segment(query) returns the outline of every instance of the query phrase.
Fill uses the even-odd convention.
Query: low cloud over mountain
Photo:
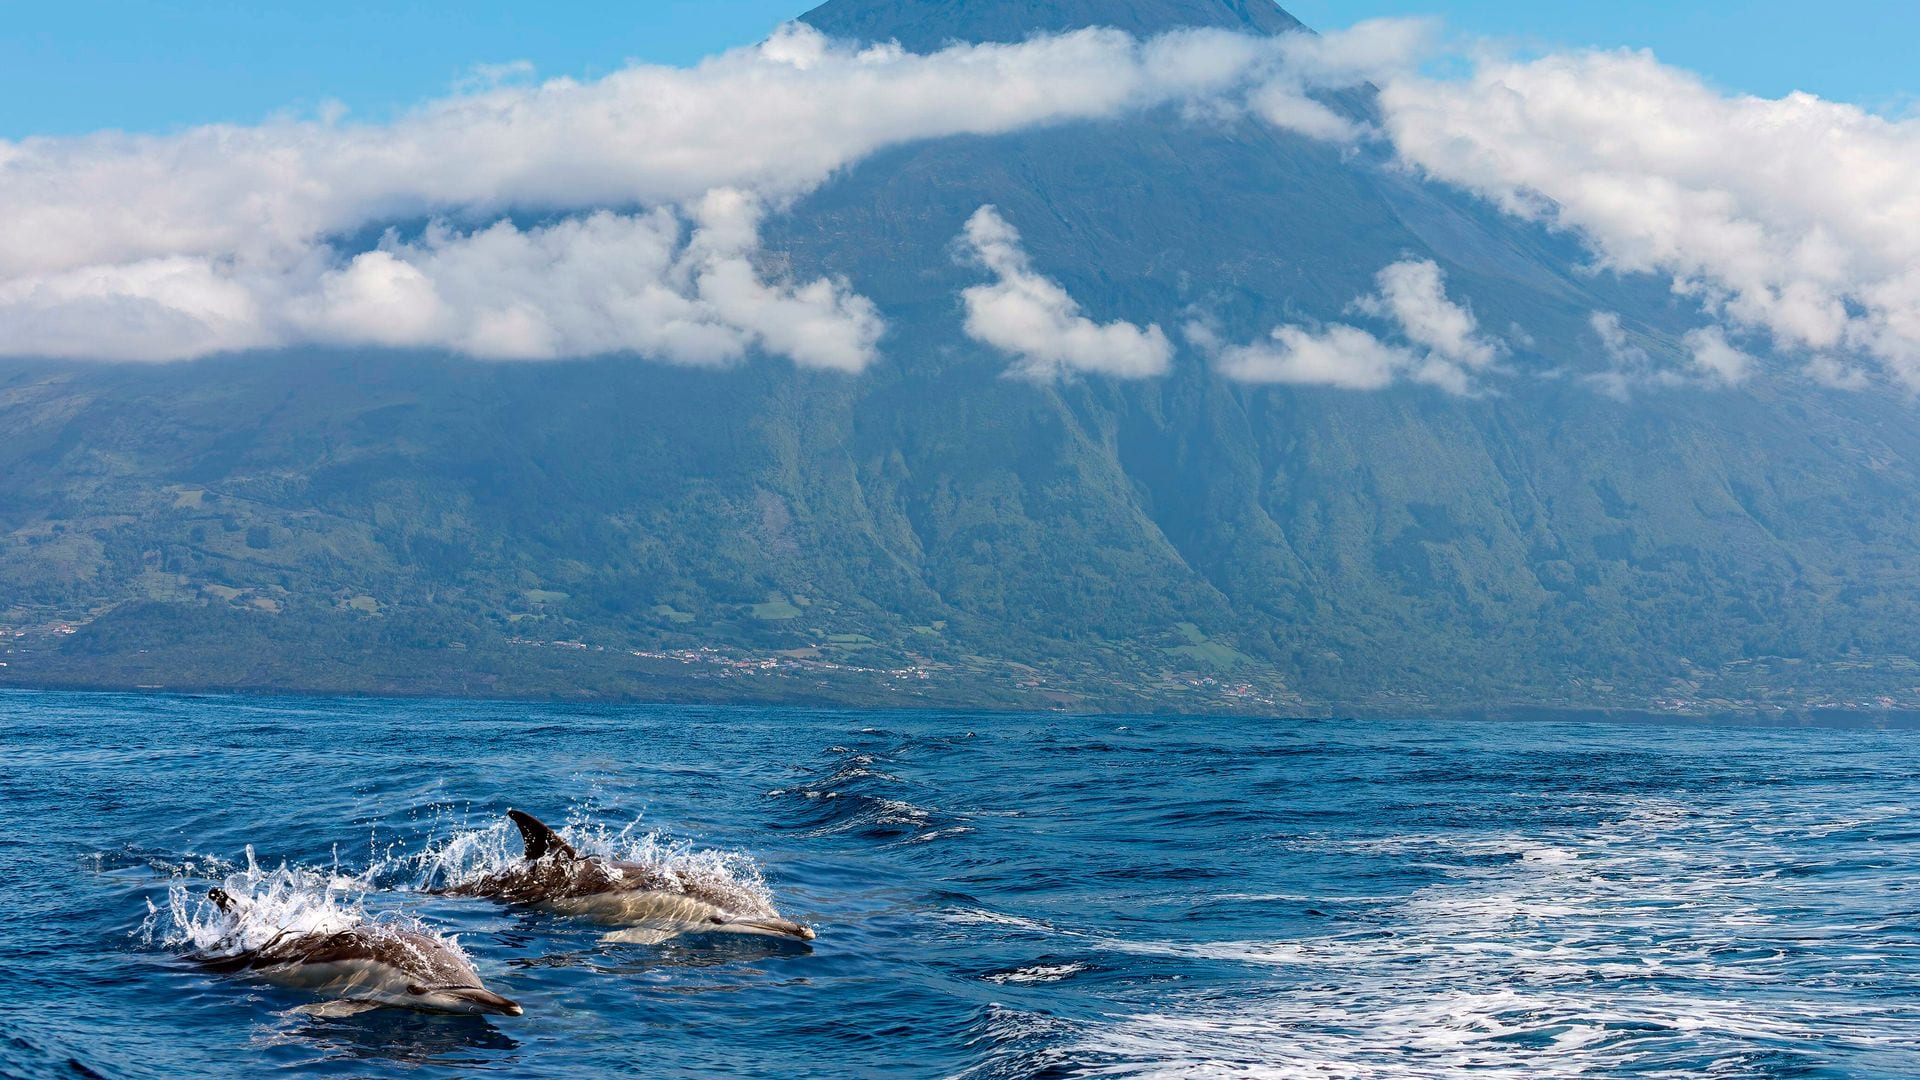
[[[115,359],[173,359],[307,343],[431,346],[498,360],[626,353],[701,365],[762,351],[812,366],[858,371],[878,359],[882,314],[844,282],[764,273],[754,207],[778,208],[883,147],[958,135],[993,135],[1171,107],[1200,127],[1244,114],[1311,138],[1358,146],[1382,139],[1403,164],[1490,198],[1508,212],[1574,230],[1609,271],[1671,274],[1674,289],[1724,328],[1703,330],[1692,353],[1725,384],[1742,383],[1757,365],[1737,360],[1767,346],[1818,374],[1871,364],[1909,388],[1920,383],[1920,120],[1894,121],[1801,94],[1777,102],[1727,95],[1642,53],[1575,53],[1519,62],[1477,50],[1465,76],[1439,79],[1416,69],[1435,54],[1433,25],[1401,19],[1322,36],[1192,28],[1143,37],[1089,28],[1008,43],[952,44],[923,56],[894,45],[839,43],[802,24],[689,69],[636,66],[595,81],[488,87],[427,105],[389,125],[356,124],[338,118],[199,128],[172,135],[31,139],[0,145],[0,333],[10,354]],[[1280,353],[1239,367],[1285,377],[1344,355],[1342,385],[1384,385],[1406,359],[1351,333],[1280,328]],[[1457,388],[1488,361],[1487,345],[1419,340],[1432,381]],[[1165,369],[1167,348],[1113,338],[1114,356],[1085,361],[1022,358],[1135,376]],[[741,208],[723,231],[705,221],[722,202]],[[1327,95],[1373,84],[1363,103]],[[377,245],[353,238],[395,226]]]
[[[1180,31],[1146,41],[1093,29],[1011,45],[958,45],[924,57],[893,47],[857,48],[795,23],[761,45],[732,51],[689,69],[637,66],[588,84],[562,78],[533,87],[498,87],[433,103],[388,126],[332,119],[199,128],[171,136],[104,135],[0,144],[0,204],[11,224],[0,240],[0,333],[12,355],[164,360],[301,343],[431,345],[497,359],[634,353],[692,364],[737,356],[749,345],[806,365],[856,370],[873,361],[877,322],[869,306],[837,283],[764,280],[751,268],[757,233],[741,210],[719,235],[705,219],[717,204],[778,203],[814,188],[837,170],[887,145],[959,134],[994,134],[1184,102],[1203,110],[1257,95],[1264,111],[1325,109],[1305,97],[1307,85],[1351,84],[1365,77],[1340,38],[1250,38],[1217,31]],[[355,252],[349,234],[424,221],[420,236],[390,235],[374,252]],[[502,215],[581,213],[586,218],[528,227]],[[684,239],[676,216],[693,219],[695,235]]]
[[[1140,378],[1164,373],[1172,356],[1172,344],[1157,324],[1143,328],[1123,321],[1098,324],[1084,315],[1080,305],[1056,282],[1035,271],[1020,244],[1020,234],[990,205],[971,216],[962,237],[967,253],[997,278],[992,284],[971,287],[963,293],[966,335],[1018,359],[1020,372],[1042,379],[1065,373],[1098,373],[1124,378]]]

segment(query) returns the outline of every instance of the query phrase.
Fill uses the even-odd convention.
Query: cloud
[[[1172,358],[1172,344],[1157,324],[1143,328],[1121,320],[1100,325],[1083,315],[1081,306],[1056,282],[1034,271],[1017,232],[992,206],[983,206],[968,220],[961,239],[968,253],[995,276],[994,283],[968,288],[961,294],[966,310],[964,329],[968,336],[1018,359],[1022,372],[1044,378],[1070,372],[1093,373],[1125,378],[1143,378],[1165,373]]]
[[[605,211],[524,231],[507,220],[467,233],[436,223],[411,242],[389,235],[378,247],[338,264],[316,254],[284,265],[203,258],[174,257],[46,276],[0,285],[0,332],[13,350],[34,355],[112,359],[166,359],[308,342],[414,348],[437,347],[484,359],[521,360],[634,353],[685,364],[730,363],[755,348],[808,366],[855,372],[874,361],[884,325],[871,304],[840,281],[770,282],[755,269],[760,205],[743,193],[723,189],[709,194],[692,211],[690,224],[670,209],[628,216]]]
[[[737,360],[754,347],[806,366],[857,372],[875,359],[883,324],[870,303],[839,282],[823,280],[802,284],[765,281],[752,266],[760,207],[749,195],[724,189],[709,194],[696,209],[690,238],[678,216],[665,210],[636,216],[604,212],[524,231],[505,221],[469,234],[434,226],[416,243],[389,241],[321,277],[318,286],[289,305],[297,337],[386,346],[443,347],[481,358],[506,360],[637,353],[686,364],[717,364]]]
[[[1484,57],[1464,79],[1393,76],[1381,87],[1382,126],[1401,157],[1431,176],[1475,191],[1513,213],[1576,231],[1610,270],[1671,274],[1675,289],[1730,325],[1764,331],[1783,352],[1868,356],[1910,387],[1920,388],[1920,120],[1888,120],[1855,107],[1797,93],[1778,100],[1723,94],[1691,74],[1661,64],[1645,51],[1561,53],[1526,61]],[[1734,359],[1710,341],[1689,343],[1708,365]]]
[[[1711,326],[1690,331],[1680,339],[1691,369],[1681,371],[1661,364],[1624,326],[1620,315],[1613,312],[1593,312],[1588,323],[1600,341],[1608,362],[1605,370],[1585,377],[1615,399],[1627,400],[1635,389],[1651,387],[1733,387],[1747,382],[1758,368],[1759,360],[1730,343],[1723,327]]]
[[[182,254],[269,255],[380,221],[453,213],[486,215],[512,210],[572,211],[681,203],[723,186],[751,190],[773,200],[808,190],[852,160],[899,141],[964,133],[991,134],[1053,121],[1107,115],[1158,99],[1137,43],[1121,34],[1091,31],[1011,46],[963,48],[923,57],[880,48],[857,52],[801,27],[789,27],[762,45],[724,53],[691,68],[636,65],[591,83],[562,79],[448,97],[385,126],[277,120],[255,126],[215,125],[166,136],[101,135],[0,143],[0,204],[10,212],[10,228],[0,235],[0,274],[15,275]]]
[[[1614,367],[1618,369],[1635,369],[1650,368],[1653,364],[1652,358],[1645,350],[1634,344],[1626,332],[1619,314],[1612,312],[1595,312],[1590,316],[1589,323],[1594,333],[1601,341]]]
[[[1416,58],[1430,51],[1439,24],[1428,18],[1366,20],[1346,30],[1322,35],[1305,34],[1285,35],[1280,40],[1283,59],[1246,98],[1249,110],[1281,129],[1326,141],[1353,142],[1372,134],[1372,126],[1336,111],[1317,96],[1323,90],[1358,86],[1411,72]]]
[[[1422,18],[1364,21],[1351,28],[1322,34],[1294,33],[1275,36],[1249,36],[1211,29],[1178,30],[1142,42],[1140,53],[1145,86],[1142,104],[1181,102],[1200,115],[1252,113],[1281,128],[1318,139],[1351,143],[1367,135],[1371,129],[1366,123],[1329,105],[1325,92],[1358,87],[1410,69],[1427,50],[1438,24]]]
[[[1628,334],[1618,312],[1593,312],[1589,320],[1590,328],[1599,339],[1608,359],[1608,366],[1604,371],[1587,376],[1587,380],[1610,396],[1623,401],[1627,400],[1635,388],[1656,385],[1677,385],[1682,379],[1675,372],[1660,369],[1650,353],[1642,347]]]
[[[1221,348],[1217,354],[1217,369],[1229,378],[1244,382],[1326,386],[1354,390],[1375,390],[1390,386],[1401,373],[1412,368],[1416,359],[1410,351],[1387,345],[1365,330],[1337,324],[1316,332],[1287,324],[1276,328],[1267,342]]]
[[[1756,359],[1730,344],[1727,339],[1725,330],[1716,326],[1689,332],[1685,337],[1684,342],[1695,366],[1710,377],[1730,386],[1742,384],[1751,376],[1757,364]]]
[[[1193,29],[1142,41],[1105,29],[914,55],[892,46],[855,48],[798,25],[688,68],[636,65],[595,81],[525,81],[523,65],[476,70],[468,89],[385,124],[352,123],[335,114],[170,133],[0,140],[0,339],[6,352],[117,359],[168,359],[296,344],[413,342],[486,356],[568,356],[599,348],[697,364],[763,350],[814,366],[853,369],[876,360],[879,315],[843,282],[769,278],[758,242],[702,219],[710,196],[730,192],[754,207],[753,224],[872,152],[915,139],[1004,133],[1173,105],[1200,117],[1249,113],[1294,133],[1341,142],[1386,138],[1402,162],[1523,216],[1577,232],[1607,269],[1666,274],[1721,327],[1686,339],[1696,371],[1732,385],[1755,369],[1729,336],[1758,333],[1829,381],[1850,382],[1866,364],[1920,390],[1920,119],[1890,119],[1800,93],[1776,100],[1725,94],[1643,52],[1571,52],[1520,60],[1485,51],[1432,76],[1434,23],[1371,22],[1337,34],[1260,37]],[[1406,263],[1356,310],[1396,323],[1407,344],[1382,347],[1419,357],[1406,375],[1457,387],[1497,368],[1467,309],[1444,303],[1437,271]],[[1335,92],[1369,83],[1379,86],[1377,114],[1341,106]],[[406,222],[413,236],[366,251],[358,236]],[[541,287],[537,274],[579,275],[580,291]],[[1058,297],[1014,291],[1043,310]]]
[[[1504,351],[1499,343],[1481,335],[1472,311],[1448,298],[1443,271],[1431,260],[1402,260],[1382,269],[1376,276],[1378,292],[1355,299],[1349,310],[1391,323],[1404,344],[1390,343],[1363,329],[1337,323],[1315,331],[1286,324],[1273,330],[1268,341],[1238,346],[1223,346],[1210,329],[1198,324],[1187,327],[1190,340],[1215,355],[1219,371],[1231,378],[1244,382],[1320,385],[1359,390],[1383,389],[1403,377],[1463,396],[1474,391],[1472,373],[1489,371]]]
[[[1311,93],[1357,82],[1406,41],[1300,35],[1264,39],[1202,29],[1144,41],[1103,29],[914,56],[896,47],[857,48],[792,24],[757,46],[729,51],[689,68],[636,65],[595,81],[524,82],[524,64],[476,69],[465,90],[386,124],[351,124],[332,111],[317,119],[202,127],[164,136],[115,134],[0,142],[0,332],[8,352],[129,359],[167,359],[304,342],[419,342],[486,356],[582,355],[582,350],[648,351],[691,362],[734,353],[737,341],[822,367],[870,364],[877,316],[838,282],[767,283],[752,270],[757,244],[735,236],[722,256],[697,236],[684,254],[663,253],[661,212],[696,218],[713,191],[731,191],[775,209],[873,151],[906,141],[962,134],[988,135],[1178,103],[1261,111],[1320,136],[1347,137]],[[419,239],[365,252],[340,239],[408,220],[433,222]],[[595,265],[611,279],[579,296],[526,279],[527,272],[582,273]],[[510,223],[516,213],[575,220],[528,230]],[[640,330],[638,312],[664,312],[671,331]],[[630,265],[619,266],[617,237],[635,244]]]
[[[1452,301],[1446,294],[1444,274],[1433,260],[1404,260],[1386,267],[1376,277],[1379,293],[1357,299],[1352,307],[1362,313],[1396,322],[1407,340],[1428,350],[1430,363],[1459,369],[1482,370],[1493,366],[1503,350],[1498,343],[1480,335],[1476,318],[1469,309]]]
[[[1830,356],[1816,356],[1809,360],[1805,368],[1806,375],[1817,383],[1832,389],[1855,391],[1866,389],[1870,384],[1869,378],[1861,371],[1844,364]]]
[[[277,343],[264,322],[269,312],[255,291],[213,260],[204,257],[163,256],[125,264],[82,268],[60,273],[0,281],[0,340],[9,354],[115,360],[138,360],[267,347]]]

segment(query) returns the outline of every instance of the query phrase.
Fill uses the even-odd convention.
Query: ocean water
[[[1563,724],[1369,723],[0,693],[0,972],[0,1073],[9,1076],[256,1076],[274,1070],[345,1076],[1355,1076],[1915,1076],[1920,1058],[1920,736],[1895,732]],[[524,1004],[524,1017],[483,1019],[386,1010],[334,1017],[303,994],[198,966],[188,955],[211,941],[205,889],[223,881],[288,919],[406,921],[455,937],[491,988]],[[512,858],[507,807],[567,823],[578,841],[728,882],[818,930],[812,944],[713,935],[646,944],[604,941],[604,929],[426,890],[452,869]]]

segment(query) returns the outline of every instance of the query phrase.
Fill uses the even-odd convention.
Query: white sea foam
[[[922,833],[902,841],[903,845],[914,845],[930,843],[937,841],[971,833],[975,831],[971,826],[961,825],[952,825]]]
[[[1072,932],[1059,930],[1047,923],[1029,918],[975,908],[965,908],[935,912],[932,917],[940,920],[957,924],[979,926],[983,925],[996,926],[1047,934],[1071,934]]]
[[[1101,945],[1124,954],[1239,962],[1259,969],[1241,989],[1200,992],[1080,1033],[1069,1056],[1104,1074],[1403,1077],[1449,1076],[1468,1069],[1489,1076],[1537,1077],[1623,1071],[1641,1074],[1751,1075],[1782,1066],[1789,1053],[1868,1052],[1920,1065],[1920,1018],[1902,1003],[1914,987],[1891,961],[1920,953],[1912,918],[1870,915],[1820,874],[1791,873],[1835,826],[1814,808],[1697,807],[1676,801],[1588,797],[1601,823],[1498,835],[1427,834],[1357,840],[1308,839],[1307,848],[1358,850],[1443,869],[1443,880],[1369,912],[1348,931],[1292,941],[1174,942],[1108,941]],[[1849,827],[1911,826],[1907,808],[1885,807]],[[1892,876],[1917,853],[1910,839],[1877,850]],[[1807,957],[1807,940],[1845,938],[1852,948]]]
[[[870,824],[907,826],[915,828],[925,828],[930,824],[932,817],[931,813],[925,809],[899,800],[876,798],[871,801],[874,809]]]
[[[1092,966],[1081,963],[1068,963],[1053,965],[1033,965],[1012,971],[995,973],[984,976],[986,981],[1004,985],[1019,985],[1042,984],[1060,982],[1090,970]]]

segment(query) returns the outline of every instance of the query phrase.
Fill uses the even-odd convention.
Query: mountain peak
[[[896,40],[915,53],[931,51],[953,42],[1016,42],[1037,34],[1064,32],[1091,26],[1110,26],[1143,37],[1179,28],[1208,27],[1273,34],[1302,29],[1302,24],[1270,0],[829,0],[800,18],[830,36],[862,41]]]

